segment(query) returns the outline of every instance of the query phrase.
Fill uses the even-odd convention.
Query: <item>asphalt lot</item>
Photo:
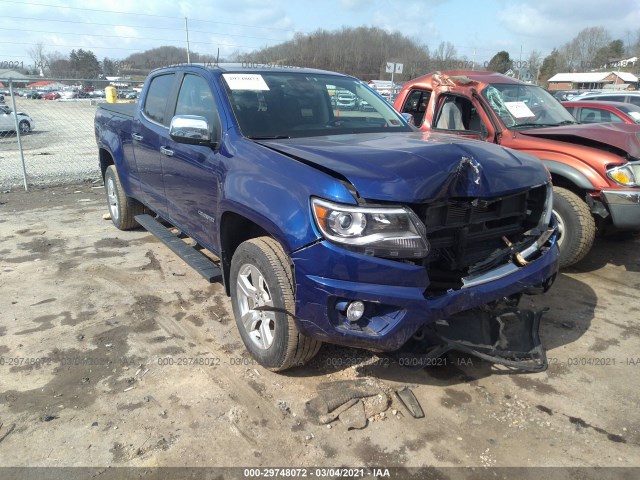
[[[640,467],[640,314],[640,238],[598,239],[586,260],[562,273],[548,295],[523,298],[522,307],[548,308],[540,331],[551,365],[545,373],[517,374],[462,355],[450,354],[442,365],[414,370],[364,351],[325,345],[310,365],[281,374],[265,371],[246,355],[232,316],[230,303],[220,284],[210,285],[145,230],[119,231],[101,217],[106,211],[102,187],[86,184],[0,193],[0,466],[174,467],[179,466],[293,467],[340,466],[428,467],[437,478],[454,478],[451,467],[478,467],[463,478],[487,478],[480,473],[491,467]],[[349,430],[339,421],[322,426],[304,405],[324,388],[360,381],[392,399],[387,411],[370,415],[366,428]],[[413,419],[392,394],[406,384],[413,390],[425,413],[425,419]],[[580,478],[612,478],[622,470],[580,470]],[[552,475],[534,469],[529,478]]]

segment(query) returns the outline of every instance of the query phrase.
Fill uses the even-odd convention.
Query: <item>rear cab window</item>
[[[174,82],[175,74],[171,73],[158,76],[152,79],[147,92],[145,102],[143,109],[143,113],[148,119],[161,125],[168,126],[170,121],[170,116],[167,112],[167,101],[170,96],[171,90]]]

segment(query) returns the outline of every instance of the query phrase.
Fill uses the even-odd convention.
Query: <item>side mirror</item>
[[[201,116],[187,115],[177,115],[172,118],[169,128],[169,134],[172,139],[179,143],[198,145],[204,145],[211,146],[215,144],[212,138],[210,127],[206,118]]]

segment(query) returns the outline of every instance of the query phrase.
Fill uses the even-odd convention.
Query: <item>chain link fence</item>
[[[101,177],[98,165],[98,153],[94,131],[94,116],[98,103],[104,102],[104,88],[110,84],[105,80],[76,80],[72,82],[53,79],[40,79],[38,83],[45,85],[42,89],[20,88],[9,80],[9,86],[2,89],[0,95],[4,95],[4,102],[0,103],[0,188],[4,190],[31,185],[55,185],[97,180]]]

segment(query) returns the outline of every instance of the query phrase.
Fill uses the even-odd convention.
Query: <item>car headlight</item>
[[[429,245],[426,236],[426,228],[416,215],[408,208],[400,206],[386,207],[370,207],[339,204],[312,197],[311,204],[315,221],[321,233],[327,240],[340,245],[348,249],[372,256],[391,258],[418,258],[425,257],[429,251]]]
[[[610,179],[623,186],[640,186],[640,162],[630,162],[624,165],[611,168],[607,171],[607,175]]]

